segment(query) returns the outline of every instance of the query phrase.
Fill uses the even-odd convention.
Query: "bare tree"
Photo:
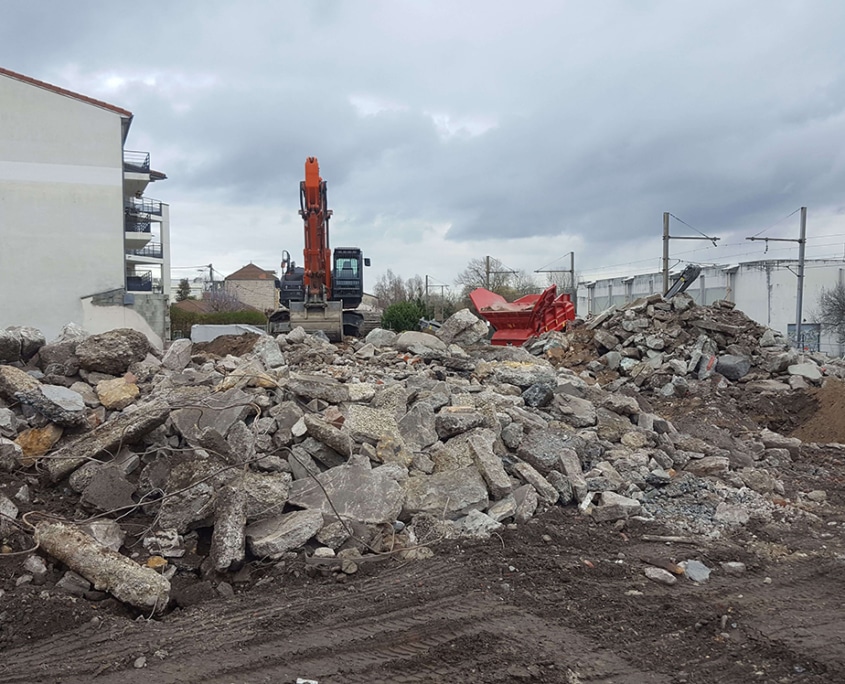
[[[545,272],[546,280],[545,288],[555,283],[557,287],[557,294],[568,293],[574,296],[577,289],[577,274],[568,271],[549,271]]]
[[[837,341],[841,343],[845,342],[845,285],[838,283],[832,288],[822,290],[819,296],[818,303],[819,312],[818,319],[822,326],[837,336]]]
[[[373,294],[378,298],[380,306],[384,309],[398,302],[405,301],[407,298],[405,286],[401,277],[393,273],[389,268],[377,281],[373,289]]]
[[[462,293],[465,298],[470,292],[479,287],[483,287],[491,291],[504,295],[503,289],[506,293],[513,272],[505,268],[504,264],[497,259],[490,257],[472,259],[467,266],[455,279],[456,284],[462,286]]]
[[[204,293],[203,301],[208,303],[209,310],[215,312],[226,312],[239,311],[248,308],[233,294],[223,289],[216,289]]]
[[[517,298],[530,294],[537,293],[542,289],[531,274],[524,270],[520,270],[513,273],[509,285]]]
[[[411,301],[422,300],[425,294],[425,285],[422,277],[417,274],[406,280],[405,288],[407,299]]]

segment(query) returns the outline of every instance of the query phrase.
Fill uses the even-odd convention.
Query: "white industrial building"
[[[711,304],[717,300],[725,299],[734,302],[737,308],[757,322],[789,336],[793,341],[797,316],[797,260],[766,260],[719,266],[702,266],[700,277],[685,291],[700,304]],[[835,337],[825,332],[818,323],[818,301],[822,290],[831,289],[839,283],[845,283],[845,261],[830,259],[806,259],[805,264],[802,315],[802,341],[805,348],[819,350],[832,355],[843,356],[843,346]],[[650,294],[662,292],[662,272],[582,282],[578,284],[577,310],[579,315],[586,316],[600,312],[613,305],[619,306]]]
[[[92,333],[128,326],[144,333],[159,347],[169,335],[170,252],[168,205],[143,196],[149,183],[166,177],[150,168],[149,153],[123,150],[134,115],[127,110],[0,68],[0,297],[0,328],[24,324],[41,329],[48,340],[56,336],[64,325],[73,321]]]

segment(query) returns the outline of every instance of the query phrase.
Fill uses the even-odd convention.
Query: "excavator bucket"
[[[328,301],[318,303],[292,302],[290,304],[290,328],[302,327],[306,332],[311,333],[322,330],[332,342],[339,342],[343,340],[344,323],[342,302]]]

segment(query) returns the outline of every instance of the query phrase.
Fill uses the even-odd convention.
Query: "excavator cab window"
[[[341,258],[337,260],[336,267],[336,277],[344,280],[357,278],[358,274],[358,268],[359,264],[358,259],[352,258]]]

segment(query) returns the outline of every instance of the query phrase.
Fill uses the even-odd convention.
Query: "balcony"
[[[130,233],[151,233],[151,222],[149,219],[136,217],[131,215],[125,215],[124,224],[125,232]]]
[[[154,180],[150,166],[150,155],[146,152],[141,152],[124,150],[123,157],[123,166],[124,194],[128,196],[141,196],[145,191],[149,183]]]
[[[152,229],[152,221],[147,217],[139,217],[126,213],[124,219],[124,229],[125,233],[124,237],[125,247],[128,250],[135,250],[144,248],[151,240],[153,236]]]
[[[136,173],[149,174],[150,170],[150,154],[147,152],[143,152],[124,150],[123,155],[123,162],[124,172],[131,173]]]
[[[162,204],[160,201],[148,198],[128,197],[124,197],[124,208],[126,214],[142,214],[160,216],[162,215]]]
[[[151,271],[138,271],[126,275],[126,290],[129,292],[153,292],[153,280]]]
[[[141,248],[127,249],[126,254],[130,256],[134,256],[159,259],[163,259],[163,245],[160,243],[155,243],[151,242]]]

